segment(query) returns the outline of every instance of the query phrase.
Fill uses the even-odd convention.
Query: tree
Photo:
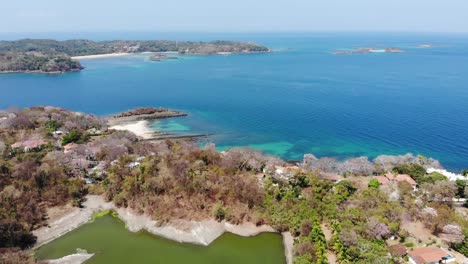
[[[439,236],[440,238],[449,243],[460,243],[464,240],[465,236],[464,237],[461,227],[458,225],[450,224],[444,226],[440,235]]]
[[[22,251],[18,249],[11,249],[7,250],[3,249],[2,250],[0,254],[0,263],[5,264],[16,264],[20,263],[25,264],[32,264],[36,263],[36,262],[31,254],[25,251]]]
[[[375,171],[375,167],[372,162],[369,161],[367,157],[358,157],[360,158],[355,158],[349,159],[340,164],[339,168],[339,172],[344,174],[347,173],[354,175],[359,175],[363,176],[372,175]]]
[[[221,221],[225,219],[226,215],[226,211],[222,204],[221,203],[217,203],[213,208],[213,215],[216,220]]]
[[[35,243],[37,238],[31,233],[27,230],[26,230],[24,226],[17,222],[12,222],[3,220],[0,224],[0,248],[15,247],[20,247],[21,249],[25,249],[30,247]]]
[[[464,180],[457,179],[455,182],[457,188],[457,192],[456,196],[460,198],[465,198],[465,189],[467,185],[466,186],[466,181]]]
[[[371,179],[369,182],[368,187],[370,188],[374,188],[378,189],[380,185],[379,181],[376,179]]]
[[[86,142],[89,138],[88,136],[81,131],[76,129],[72,129],[68,134],[63,137],[62,141],[62,145],[66,145],[70,143],[82,143]]]
[[[433,172],[421,178],[419,184],[428,183],[434,183],[438,181],[444,181],[448,180],[448,178],[442,174],[437,172]]]
[[[381,240],[382,239],[386,238],[390,233],[388,226],[374,218],[372,218],[367,221],[366,225],[368,229],[367,230],[372,238]]]
[[[455,183],[450,181],[439,181],[435,183],[428,183],[424,184],[421,186],[421,190],[423,194],[429,201],[442,202],[448,203],[451,204],[453,199],[455,196],[457,192],[457,187]]]
[[[10,128],[17,129],[32,129],[35,127],[33,122],[30,119],[30,118],[23,113],[18,113],[15,117],[7,119],[7,122]]]
[[[422,166],[418,164],[413,163],[411,164],[406,164],[398,165],[394,167],[393,171],[400,174],[407,174],[409,175],[418,183],[422,182],[423,178],[426,174],[426,170]]]
[[[326,241],[325,236],[318,222],[316,222],[313,227],[311,233],[310,231],[310,236],[311,240],[314,244],[314,246],[316,250],[316,259],[317,259],[315,263],[320,264],[326,264],[328,263],[326,255]]]
[[[52,120],[48,121],[45,125],[45,127],[51,131],[55,131],[59,129],[60,128],[60,124],[55,120]]]

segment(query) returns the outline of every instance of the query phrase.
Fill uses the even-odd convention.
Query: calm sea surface
[[[50,37],[62,39],[79,37],[97,39],[177,39],[200,40],[226,39],[255,41],[278,51],[270,54],[215,56],[184,56],[175,61],[150,62],[147,55],[101,59],[81,60],[86,69],[81,72],[58,75],[38,75],[16,74],[0,75],[0,107],[16,106],[53,105],[104,115],[139,106],[163,106],[187,111],[190,115],[186,117],[156,122],[153,127],[183,134],[214,133],[209,139],[222,149],[233,146],[251,146],[290,160],[301,159],[304,153],[341,158],[361,156],[375,157],[380,154],[403,154],[409,152],[437,158],[448,168],[454,170],[468,167],[468,35],[372,33],[216,34],[88,33],[46,35]],[[370,54],[332,55],[331,51],[351,49],[359,47],[400,47],[407,52],[396,54]],[[419,48],[418,44],[434,44],[432,48]],[[23,36],[0,36],[4,39]],[[45,37],[45,35],[33,35],[30,37]]]

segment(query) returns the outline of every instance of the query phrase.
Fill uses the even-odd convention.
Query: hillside
[[[235,53],[248,52],[268,52],[269,48],[250,42],[224,41],[202,42],[175,41],[163,40],[123,40],[105,41],[77,40],[72,40],[60,41],[48,39],[24,39],[15,41],[0,41],[0,52],[28,52],[35,51],[47,54],[65,54],[69,56],[76,56],[93,55],[125,52],[129,53],[148,52],[167,52],[169,51],[190,54],[212,54],[220,52],[231,52]]]
[[[79,61],[73,60],[68,56],[63,54],[46,54],[39,52],[0,52],[0,72],[23,72],[46,73],[60,73],[74,71],[78,71],[83,69]]]
[[[197,220],[213,219],[227,221],[233,224],[248,223],[269,225],[279,232],[289,232],[294,238],[294,263],[326,263],[335,256],[339,263],[402,263],[402,257],[388,255],[391,245],[405,246],[409,249],[427,245],[436,245],[445,250],[451,248],[468,256],[468,222],[464,205],[453,198],[465,198],[468,194],[465,180],[451,181],[439,173],[427,173],[426,168],[439,165],[437,161],[420,156],[379,156],[371,161],[364,157],[340,161],[330,158],[317,158],[310,154],[304,156],[304,160],[294,165],[250,149],[233,149],[218,153],[212,144],[200,149],[196,143],[184,140],[151,142],[142,140],[129,132],[112,130],[108,126],[108,119],[52,107],[35,107],[22,110],[14,109],[0,113],[0,246],[8,255],[0,253],[0,260],[25,257],[11,248],[27,249],[35,244],[36,238],[31,231],[47,224],[48,209],[68,204],[80,207],[88,194],[100,195],[118,207],[130,208],[163,223],[176,219]],[[162,110],[142,109],[129,111],[117,116],[139,115]]]

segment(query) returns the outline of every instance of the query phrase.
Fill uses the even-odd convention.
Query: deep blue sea
[[[444,34],[377,33],[253,33],[246,34],[120,33],[38,34],[27,37],[113,39],[169,39],[206,40],[225,39],[255,41],[278,51],[267,54],[200,56],[183,56],[177,61],[149,62],[146,54],[114,58],[81,60],[86,69],[81,72],[58,75],[39,75],[17,74],[0,75],[0,107],[16,106],[53,105],[104,115],[140,106],[160,106],[179,109],[189,113],[188,117],[159,121],[153,124],[155,128],[183,134],[214,133],[209,139],[222,149],[233,146],[251,146],[290,160],[299,160],[306,153],[341,158],[361,156],[375,157],[380,154],[403,154],[408,152],[438,158],[446,168],[454,170],[468,167],[468,35]],[[342,55],[331,54],[335,49],[345,50],[360,47],[400,47],[407,52],[393,54],[385,53]],[[0,35],[4,40],[27,36],[20,35]],[[421,48],[417,45],[431,43],[432,48]]]

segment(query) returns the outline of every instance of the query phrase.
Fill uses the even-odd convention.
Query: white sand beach
[[[126,56],[134,54],[135,53],[112,53],[108,54],[103,54],[93,55],[75,56],[71,57],[71,59],[79,60],[80,59],[89,59],[106,58],[113,57]]]
[[[57,215],[49,220],[49,225],[38,229],[33,232],[37,239],[36,248],[53,240],[89,221],[95,213],[105,210],[113,210],[117,212],[119,217],[125,224],[128,230],[132,232],[137,232],[143,229],[155,235],[161,236],[175,241],[203,245],[208,245],[225,232],[230,232],[237,235],[244,236],[254,236],[263,232],[276,232],[273,228],[267,225],[257,226],[252,223],[246,223],[239,225],[235,225],[225,222],[218,222],[212,219],[201,221],[178,220],[170,222],[161,226],[147,215],[142,215],[134,213],[131,209],[125,208],[117,208],[112,202],[106,202],[102,196],[94,195],[88,195],[83,208],[72,208],[72,210],[64,210],[63,215]],[[292,256],[293,240],[291,234],[287,233],[283,233],[283,238],[286,256],[288,264],[292,264]]]
[[[133,123],[111,126],[110,129],[119,130],[124,130],[129,131],[140,137],[144,139],[149,139],[156,132],[152,130],[151,130],[149,126],[149,122],[145,120],[141,120],[143,121],[138,121],[134,123]]]

